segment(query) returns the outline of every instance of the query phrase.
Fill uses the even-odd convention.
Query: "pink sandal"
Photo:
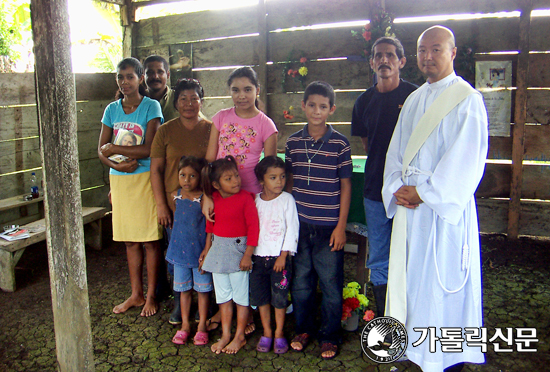
[[[194,337],[193,341],[194,345],[200,346],[208,344],[209,340],[209,336],[208,332],[197,331],[196,335]]]
[[[189,332],[185,331],[178,330],[172,340],[172,341],[174,344],[183,345],[187,342],[189,336]]]

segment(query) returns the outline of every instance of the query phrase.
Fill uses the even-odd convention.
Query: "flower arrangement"
[[[352,313],[356,313],[358,315],[363,315],[364,320],[368,312],[372,310],[366,310],[369,303],[369,301],[365,295],[359,293],[360,285],[356,282],[350,282],[344,287],[343,292],[343,303],[342,316],[341,320],[343,321],[347,319],[352,316]]]
[[[302,57],[300,57],[298,61],[293,60],[294,51],[291,51],[288,58],[286,62],[282,62],[286,65],[283,69],[281,82],[283,91],[286,91],[285,85],[286,83],[286,79],[289,77],[293,78],[296,81],[301,83],[302,86],[305,90],[306,84],[306,78],[309,71],[307,65],[308,60],[301,52]],[[297,62],[300,65],[296,66]]]
[[[293,106],[289,106],[288,110],[284,110],[283,113],[283,117],[288,120],[292,120],[294,117],[294,115],[292,115],[292,111],[294,108]]]
[[[372,16],[369,22],[364,27],[361,33],[353,30],[351,31],[352,37],[363,41],[363,54],[366,59],[369,59],[373,43],[379,38],[384,36],[389,37],[396,37],[396,29],[394,25],[394,18],[393,14],[386,12],[382,7],[376,7],[371,12]]]

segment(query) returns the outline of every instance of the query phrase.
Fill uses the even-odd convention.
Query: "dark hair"
[[[186,78],[183,78],[178,80],[174,88],[174,98],[173,104],[176,109],[178,108],[176,106],[179,96],[183,90],[195,90],[201,100],[204,98],[204,91],[202,86],[198,80]]]
[[[307,86],[305,90],[303,98],[303,102],[306,103],[310,95],[320,95],[325,97],[329,99],[330,108],[334,107],[335,101],[335,94],[332,86],[324,81],[314,81]]]
[[[128,57],[119,62],[117,66],[117,71],[125,69],[129,67],[133,68],[136,75],[140,78],[144,75],[144,69],[142,63],[137,59],[132,57]],[[146,97],[146,91],[144,87],[140,83],[139,88],[139,94]],[[118,89],[115,95],[116,100],[123,98],[124,94]]]
[[[261,182],[267,172],[268,168],[272,167],[285,169],[285,163],[282,159],[275,155],[271,156],[266,156],[255,166],[254,171],[256,178]]]
[[[244,66],[234,70],[230,75],[227,82],[227,85],[230,86],[235,78],[240,78],[245,77],[249,79],[253,85],[257,88],[261,87],[260,86],[257,74],[250,66]]]
[[[194,170],[199,174],[199,186],[202,187],[201,176],[202,170],[206,165],[207,167],[207,161],[203,158],[198,158],[194,156],[182,156],[178,164],[178,172],[182,169],[186,167],[190,167]]]
[[[165,58],[162,57],[158,55],[150,55],[144,60],[143,65],[145,68],[146,69],[147,69],[147,65],[152,62],[160,62],[163,64],[164,68],[167,73],[169,72],[169,67],[168,63]]]
[[[397,38],[393,37],[388,37],[384,36],[377,39],[372,45],[370,59],[374,59],[375,47],[379,44],[389,44],[394,46],[396,50],[396,54],[399,60],[405,56],[405,52],[403,47],[401,43]]]
[[[238,173],[238,169],[236,161],[234,157],[230,155],[228,155],[223,158],[221,158],[205,166],[202,170],[202,174],[201,174],[204,192],[207,196],[211,197],[212,193],[214,189],[212,185],[215,182],[219,183],[220,178],[225,171],[232,170],[236,170]]]

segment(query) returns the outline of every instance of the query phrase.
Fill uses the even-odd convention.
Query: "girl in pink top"
[[[251,67],[246,66],[237,69],[232,72],[228,80],[228,84],[233,101],[234,107],[219,111],[212,119],[214,125],[211,130],[206,158],[209,162],[231,155],[236,159],[239,173],[242,181],[242,188],[255,194],[261,192],[261,187],[254,174],[254,168],[259,161],[263,149],[265,156],[276,155],[277,135],[278,131],[273,121],[257,108],[256,104],[260,89],[257,75]]]
[[[212,119],[214,125],[211,127],[210,138],[205,158],[209,163],[231,154],[236,160],[242,189],[256,194],[261,191],[261,186],[254,173],[254,168],[258,163],[263,149],[265,156],[276,155],[277,139],[277,129],[273,121],[257,108],[257,100],[260,90],[260,86],[256,72],[250,67],[246,66],[234,70],[230,75],[227,83],[234,103],[234,107],[219,111]],[[211,199],[205,195],[203,199],[203,212],[207,221],[214,222],[213,209],[214,205]],[[220,316],[219,312],[207,321],[209,330],[216,329]],[[250,317],[245,331],[246,335],[253,333],[256,328],[250,311]]]

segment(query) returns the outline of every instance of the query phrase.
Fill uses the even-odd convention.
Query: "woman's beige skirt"
[[[162,227],[158,223],[156,205],[150,181],[150,171],[133,175],[110,175],[110,179],[112,207],[113,240],[124,242],[148,242],[158,240],[162,238]]]

